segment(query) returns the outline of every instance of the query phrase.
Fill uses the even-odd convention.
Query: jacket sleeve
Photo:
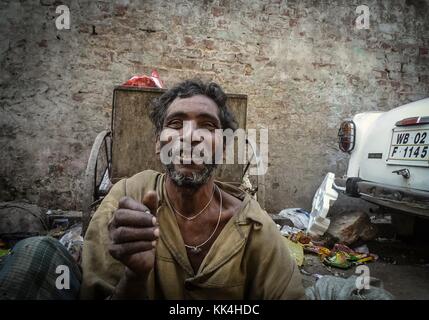
[[[80,299],[104,299],[110,295],[119,281],[124,271],[124,266],[119,262],[112,258],[108,251],[109,239],[107,226],[111,219],[115,210],[117,209],[119,200],[126,194],[125,185],[127,180],[123,179],[115,184],[99,206],[91,220],[85,235],[82,256],[82,268],[83,276],[80,293]]]
[[[267,217],[263,224],[257,224],[252,231],[250,238],[249,262],[249,272],[250,278],[248,281],[250,289],[249,295],[249,299],[277,300],[284,299],[305,299],[305,292],[302,283],[301,275],[295,260],[292,256],[274,222],[264,213]]]

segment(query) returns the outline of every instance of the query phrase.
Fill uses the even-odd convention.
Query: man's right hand
[[[156,213],[158,201],[156,193],[152,191],[146,194],[143,199],[143,204],[136,201],[128,197],[123,197],[119,202],[118,208],[114,213],[113,218],[108,226],[111,243],[109,247],[109,253],[117,260],[121,262],[127,267],[126,272],[126,276],[145,278],[154,266],[156,242],[159,236],[159,229],[155,215]]]

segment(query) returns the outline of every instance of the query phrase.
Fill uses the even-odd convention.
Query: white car
[[[344,194],[355,197],[360,197],[365,200],[395,212],[406,213],[422,217],[429,218],[429,97],[393,109],[387,112],[368,112],[357,114],[350,120],[342,122],[338,134],[340,150],[350,154],[350,158],[346,176],[336,180],[337,184],[345,185]]]

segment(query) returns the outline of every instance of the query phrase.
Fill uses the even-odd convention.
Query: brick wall
[[[249,127],[270,129],[270,166],[264,181],[266,193],[265,204],[268,211],[277,211],[285,207],[310,207],[313,194],[327,171],[344,174],[348,158],[338,150],[336,142],[337,128],[341,120],[359,112],[370,110],[388,110],[404,103],[427,97],[429,92],[429,2],[422,0],[390,1],[255,1],[82,1],[0,1],[0,164],[0,200],[25,198],[40,205],[64,208],[79,208],[82,176],[93,140],[98,132],[110,126],[112,89],[135,74],[148,73],[156,67],[168,87],[183,79],[197,76],[220,82],[228,92],[249,94],[248,115]],[[71,14],[71,30],[57,30],[55,26],[55,7],[63,3],[69,6]],[[355,9],[361,3],[370,7],[370,30],[359,30],[354,27]]]

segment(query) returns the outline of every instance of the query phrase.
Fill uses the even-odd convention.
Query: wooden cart
[[[148,169],[163,171],[161,163],[155,152],[155,140],[154,129],[149,117],[149,106],[152,100],[166,91],[166,89],[119,86],[114,89],[113,95],[111,129],[100,132],[95,139],[86,168],[83,197],[83,234],[84,234],[91,218],[92,213],[110,189],[111,185],[124,178],[132,176],[141,171]],[[246,128],[247,108],[247,96],[240,94],[228,94],[227,104],[235,115],[240,128]],[[237,185],[241,184],[246,166],[242,164],[225,165],[221,165],[217,173],[217,179]]]

